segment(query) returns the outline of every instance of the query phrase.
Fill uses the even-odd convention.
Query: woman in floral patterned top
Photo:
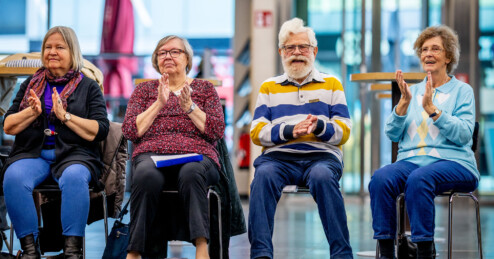
[[[223,136],[225,126],[223,113],[219,98],[212,84],[208,81],[193,79],[186,77],[192,66],[193,51],[186,39],[171,35],[160,40],[152,56],[153,67],[162,75],[160,79],[142,83],[137,86],[130,99],[122,128],[125,137],[133,142],[134,148],[132,157],[133,169],[131,204],[130,239],[127,258],[138,258],[142,255],[152,256],[150,236],[154,226],[153,222],[159,221],[158,208],[163,188],[171,184],[177,186],[180,198],[183,203],[184,211],[188,218],[189,230],[189,238],[196,246],[196,258],[209,258],[207,247],[209,236],[208,207],[207,202],[207,187],[219,182],[219,162],[215,147],[215,142]],[[189,153],[200,153],[205,158],[199,162],[194,162],[157,169],[150,156],[160,154],[186,154]]]

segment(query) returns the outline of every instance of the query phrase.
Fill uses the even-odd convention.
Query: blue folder
[[[187,163],[190,162],[202,161],[203,159],[203,155],[201,154],[191,153],[193,154],[175,155],[167,155],[151,156],[151,158],[155,164],[157,168],[165,167],[170,166]]]

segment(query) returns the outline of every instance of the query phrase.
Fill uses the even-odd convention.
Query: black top
[[[106,106],[104,98],[99,86],[95,81],[87,77],[83,77],[75,91],[68,97],[67,104],[67,112],[79,117],[98,121],[99,126],[98,133],[93,141],[87,141],[82,138],[65,125],[58,119],[54,122],[56,135],[55,140],[55,153],[56,157],[55,161],[51,166],[51,172],[54,177],[59,178],[65,168],[73,164],[82,164],[88,167],[90,171],[93,184],[96,183],[100,176],[100,169],[102,166],[100,159],[99,142],[105,139],[109,130],[109,121],[107,118]],[[44,95],[40,99],[43,111],[39,117],[25,129],[16,135],[12,150],[1,172],[1,181],[3,184],[3,176],[6,169],[10,164],[20,159],[29,158],[36,158],[40,156],[45,136],[43,132],[48,126],[48,120],[45,111]],[[4,116],[4,121],[9,115],[19,112],[19,107],[27,87],[32,77],[28,77],[21,85],[12,105]]]

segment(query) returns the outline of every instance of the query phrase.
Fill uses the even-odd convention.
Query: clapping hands
[[[318,117],[310,114],[309,114],[306,119],[296,124],[293,130],[293,137],[296,138],[307,135],[313,133],[317,125]]]

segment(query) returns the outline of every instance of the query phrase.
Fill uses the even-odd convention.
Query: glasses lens
[[[301,45],[288,45],[284,46],[285,51],[289,54],[293,53],[298,48],[301,53],[306,53],[310,50],[309,49],[311,46],[307,44],[303,44]]]
[[[300,51],[300,52],[305,53],[307,53],[309,50],[310,45],[302,44],[304,45],[299,45],[298,47]]]
[[[171,56],[175,58],[179,56],[181,52],[180,50],[171,50],[170,52]]]

